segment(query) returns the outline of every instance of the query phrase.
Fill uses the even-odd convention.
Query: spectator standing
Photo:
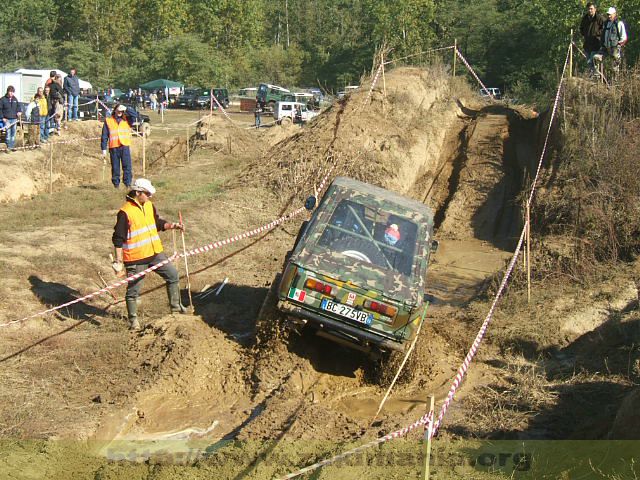
[[[261,124],[261,119],[262,109],[260,101],[256,101],[255,112],[254,111],[255,121],[255,125],[256,129],[259,129]]]
[[[113,115],[106,118],[102,131],[101,144],[102,155],[106,156],[107,147],[109,151],[112,169],[112,182],[115,188],[119,188],[121,180],[120,175],[121,165],[123,174],[123,181],[126,187],[130,188],[132,180],[132,167],[130,151],[131,139],[131,126],[125,114],[126,106],[119,104],[115,106]]]
[[[40,114],[39,110],[40,106],[37,100],[37,96],[34,96],[29,103],[26,110],[26,119],[29,123],[28,128],[28,133],[29,145],[35,148],[40,145]],[[41,90],[40,88],[37,90]]]
[[[587,63],[591,74],[595,73],[593,62],[593,56],[601,49],[601,39],[604,22],[602,15],[597,12],[597,8],[595,4],[591,2],[586,4],[587,10],[582,19],[580,26],[580,31],[584,40],[583,45],[587,59]]]
[[[615,72],[619,71],[622,55],[622,47],[626,44],[628,39],[624,22],[618,18],[616,7],[610,7],[607,12],[608,18],[603,27],[601,38],[601,42],[602,46],[600,51],[593,57],[595,62],[600,63],[606,55],[613,57],[613,68]]]
[[[69,75],[64,80],[63,88],[68,100],[68,114],[67,119],[70,121],[79,121],[78,110],[78,100],[80,93],[80,87],[76,69],[72,68]]]
[[[53,81],[50,85],[50,97],[51,109],[49,113],[52,123],[55,128],[56,134],[60,136],[60,129],[61,121],[64,111],[64,104],[62,77],[58,74],[56,74]]]
[[[162,90],[158,90],[158,95],[157,93],[158,101],[158,114],[162,113],[165,107],[166,98],[164,93]]]
[[[46,86],[50,86],[54,79],[57,74],[58,73],[54,70],[51,70],[49,75],[50,75],[49,79],[46,80],[45,85]]]
[[[43,143],[48,143],[49,132],[47,119],[48,111],[48,102],[42,87],[39,87],[34,97],[34,101],[38,104],[38,111],[40,118],[39,122],[40,142]],[[33,118],[33,111],[32,116]]]
[[[15,151],[15,143],[17,128],[17,124],[20,118],[21,113],[18,100],[15,96],[15,88],[11,85],[7,86],[6,94],[0,100],[0,116],[6,129],[6,136],[7,154],[11,151]]]
[[[158,102],[158,98],[156,93],[152,91],[149,95],[150,106],[151,110],[156,110]]]
[[[45,99],[47,104],[47,115],[44,122],[46,131],[47,132],[46,137],[48,138],[51,132],[55,130],[55,123],[53,111],[53,101],[51,95],[51,86],[45,86],[43,93]]]

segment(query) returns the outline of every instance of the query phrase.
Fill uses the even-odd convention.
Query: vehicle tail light
[[[380,302],[369,300],[365,300],[364,304],[364,308],[384,315],[393,318],[397,314],[398,310],[396,307],[384,304]]]
[[[305,286],[310,289],[326,295],[332,295],[333,291],[332,286],[316,280],[310,278],[305,282]]]

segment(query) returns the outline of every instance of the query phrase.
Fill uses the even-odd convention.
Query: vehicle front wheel
[[[149,123],[143,123],[141,127],[141,132],[143,136],[148,138],[151,132],[151,128]]]

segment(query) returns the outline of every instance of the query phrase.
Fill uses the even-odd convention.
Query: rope
[[[180,254],[175,253],[170,257],[163,261],[140,272],[121,280],[115,282],[99,290],[68,302],[22,318],[2,324],[0,324],[0,328],[16,324],[56,311],[74,304],[79,303],[115,289],[139,278],[167,264],[175,259],[183,258],[208,252],[211,250],[218,249],[241,240],[255,236],[263,232],[270,230],[283,223],[299,215],[305,211],[304,206],[299,208],[268,223],[254,229],[202,246]],[[327,184],[330,176],[335,167],[335,162],[325,175],[316,192],[322,192]]]
[[[486,92],[489,97],[494,98],[493,94],[491,93],[480,79],[474,70],[457,48],[456,47],[455,51],[457,55],[473,76],[481,86],[484,91]]]
[[[492,319],[498,302],[501,297],[514,268],[522,246],[529,220],[525,224],[523,228],[516,248],[487,315],[476,337],[463,362],[459,368],[448,394],[442,406],[432,432],[432,437],[436,434],[459,386],[463,379],[476,353]],[[569,51],[572,46],[569,46],[562,73],[556,93],[554,104],[543,148],[540,157],[528,200],[526,205],[530,206],[536,189],[536,186],[546,152],[547,147],[560,98],[564,82],[569,59]]]
[[[435,435],[476,353],[485,335],[498,303],[514,269],[523,243],[528,224],[527,220],[523,228],[516,248],[487,315],[467,354],[454,379],[451,387],[439,413],[438,417],[433,426],[431,437]],[[362,446],[326,460],[321,461],[280,478],[277,480],[287,480],[336,462],[348,456],[405,434],[423,424],[428,426],[431,421],[430,412],[409,426],[368,443]],[[557,113],[557,109],[565,78],[569,57],[568,50],[561,77],[557,90],[549,126],[530,193],[528,206],[532,201],[550,135],[552,125]],[[459,57],[487,92],[485,87],[461,54],[456,50]]]

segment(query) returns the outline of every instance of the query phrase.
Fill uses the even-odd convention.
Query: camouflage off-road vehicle
[[[287,259],[277,291],[279,310],[285,313],[288,320],[314,328],[321,335],[366,351],[404,351],[415,335],[422,316],[425,299],[425,282],[430,255],[437,247],[437,242],[433,241],[433,214],[431,209],[421,203],[380,188],[348,178],[339,177],[331,184],[311,219],[303,224],[293,250]]]

